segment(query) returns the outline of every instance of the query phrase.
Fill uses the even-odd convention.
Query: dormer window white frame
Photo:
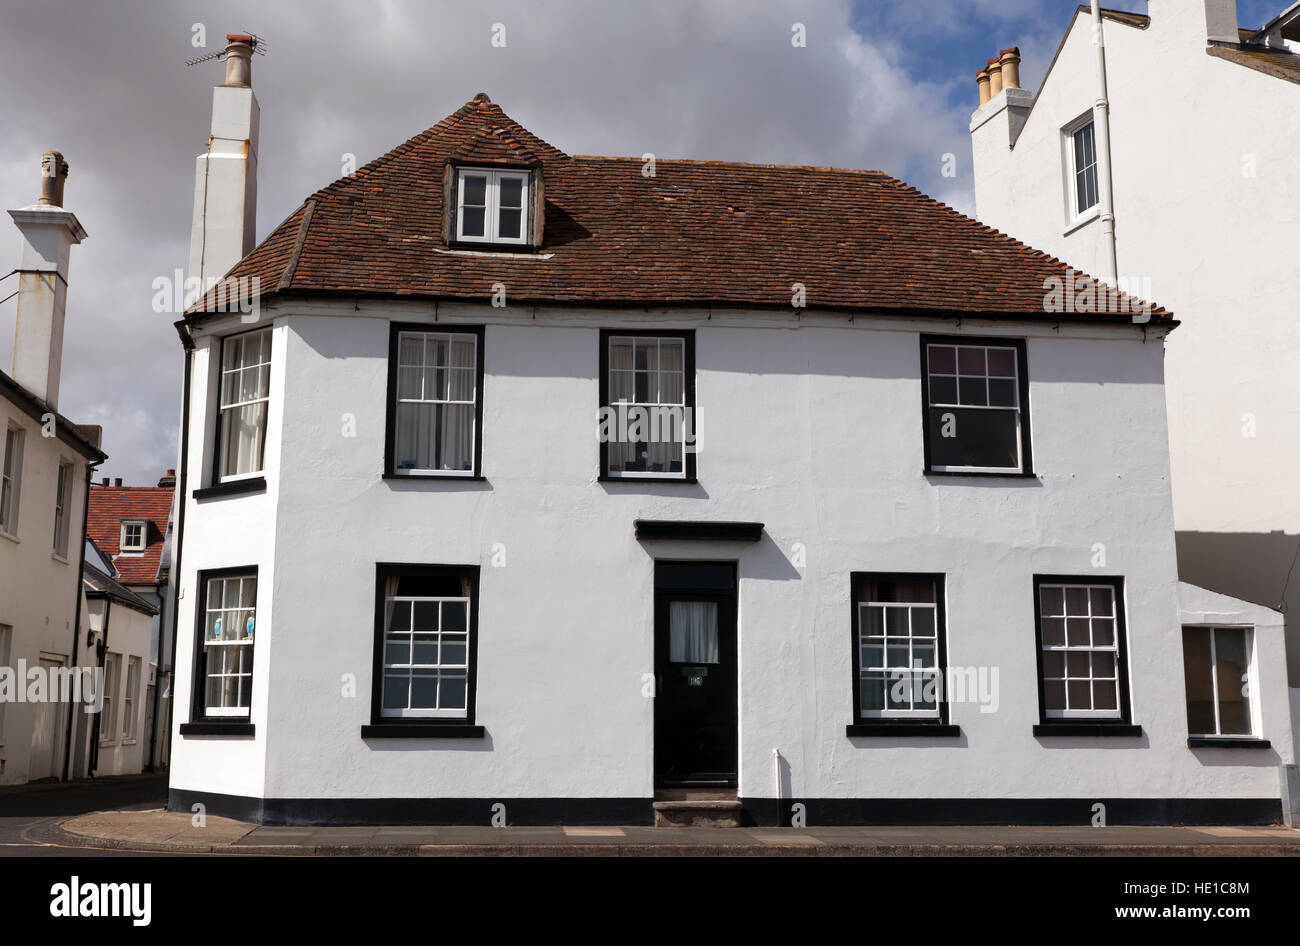
[[[119,548],[120,553],[139,553],[145,550],[147,542],[147,521],[135,519],[133,520],[122,520]]]
[[[454,239],[462,243],[528,245],[530,241],[531,174],[528,170],[464,167],[456,169],[455,202],[456,213]]]
[[[1062,141],[1064,154],[1066,202],[1068,223],[1079,223],[1099,213],[1100,201],[1095,128],[1093,114],[1090,110],[1062,129]]]

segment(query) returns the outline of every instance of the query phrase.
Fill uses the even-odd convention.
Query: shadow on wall
[[[1176,532],[1176,542],[1179,578],[1212,591],[1239,598],[1284,612],[1300,614],[1300,565],[1297,561],[1297,553],[1300,548],[1300,536],[1275,531],[1267,533],[1232,533]],[[1300,687],[1300,619],[1286,618],[1288,678],[1291,687]]]

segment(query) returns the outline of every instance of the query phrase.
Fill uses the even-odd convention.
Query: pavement
[[[1008,826],[740,828],[678,827],[615,827],[357,826],[263,826],[212,816],[196,827],[190,813],[156,810],[102,811],[46,821],[30,837],[45,844],[65,849],[150,853],[300,856],[344,855],[413,856],[947,856],[1300,856],[1300,831],[1281,827],[1022,827]]]
[[[102,856],[114,853],[108,850],[91,848],[69,852],[33,835],[43,833],[49,825],[81,815],[105,810],[158,809],[167,803],[167,776],[161,773],[69,781],[51,781],[0,787],[0,857],[58,856],[68,853],[90,856]]]

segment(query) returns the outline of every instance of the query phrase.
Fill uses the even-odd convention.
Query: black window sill
[[[401,481],[430,481],[453,482],[486,482],[486,477],[482,475],[469,475],[448,473],[444,474],[430,473],[410,474],[384,473],[382,477],[384,480]]]
[[[698,484],[697,476],[688,476],[675,474],[658,476],[639,476],[634,474],[621,476],[598,475],[598,482],[607,483],[631,483],[644,484],[648,483],[669,484]]]
[[[255,725],[247,722],[225,721],[195,721],[179,725],[179,733],[183,736],[242,736],[253,737],[255,733]]]
[[[940,471],[927,469],[922,472],[926,477],[968,477],[991,478],[1038,479],[1037,474],[1031,471],[1019,472],[1009,470],[1005,472],[997,471]]]
[[[258,477],[217,484],[209,487],[194,490],[191,497],[197,500],[203,500],[225,496],[265,491],[267,485],[264,477]]]
[[[911,722],[850,723],[846,727],[846,736],[851,737],[887,738],[894,737],[903,738],[920,737],[943,738],[955,738],[961,735],[959,726],[950,724]]]
[[[1271,749],[1271,740],[1251,737],[1239,737],[1189,736],[1187,742],[1188,748],[1216,748],[1239,749]]]
[[[1135,738],[1143,735],[1141,726],[1136,724],[1118,723],[1063,723],[1036,724],[1033,728],[1033,735],[1040,737],[1108,737]]]
[[[486,734],[482,725],[422,723],[418,724],[398,723],[382,723],[361,726],[362,739],[380,738],[484,738]]]

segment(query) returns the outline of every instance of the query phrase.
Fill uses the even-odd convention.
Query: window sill
[[[199,501],[231,495],[266,491],[266,479],[262,476],[222,483],[204,488],[193,490],[192,498]]]
[[[1271,740],[1253,737],[1190,736],[1187,740],[1188,748],[1262,749],[1271,749]]]
[[[1021,479],[1038,479],[1037,474],[1031,471],[1019,472],[1009,470],[1005,472],[995,471],[978,471],[940,470],[925,469],[922,474],[928,477],[986,477]]]
[[[884,721],[878,722],[851,724],[846,726],[846,736],[853,737],[890,738],[894,737],[903,738],[919,737],[942,738],[955,738],[961,735],[959,726],[935,722]]]
[[[550,259],[554,254],[541,254],[533,244],[526,242],[495,242],[458,239],[450,242],[446,249],[439,249],[439,252],[458,255],[513,256],[525,259]]]
[[[1067,236],[1079,230],[1100,219],[1100,205],[1088,210],[1081,216],[1075,218],[1068,223],[1063,231],[1062,235]]]
[[[67,566],[70,562],[65,555],[61,555],[57,552],[51,552],[51,558],[55,561]]]
[[[1033,728],[1033,735],[1037,737],[1110,737],[1133,738],[1143,736],[1141,725],[1118,722],[1061,722],[1057,723],[1036,724]]]
[[[22,542],[17,535],[0,529],[0,537],[8,540],[16,544],[20,544]]]
[[[255,725],[249,722],[196,721],[181,724],[179,730],[181,736],[244,736],[253,737],[255,733]]]
[[[423,473],[404,474],[390,473],[384,473],[381,479],[393,481],[416,481],[469,482],[486,482],[486,477],[482,475],[466,475],[462,473],[453,474]]]
[[[486,734],[483,726],[460,723],[452,724],[426,723],[381,723],[361,726],[361,735],[362,739],[379,738],[484,738]]]
[[[695,484],[699,482],[696,476],[674,475],[648,476],[629,475],[621,476],[600,475],[597,482],[610,483],[630,483],[643,484],[648,483],[671,484]]]

